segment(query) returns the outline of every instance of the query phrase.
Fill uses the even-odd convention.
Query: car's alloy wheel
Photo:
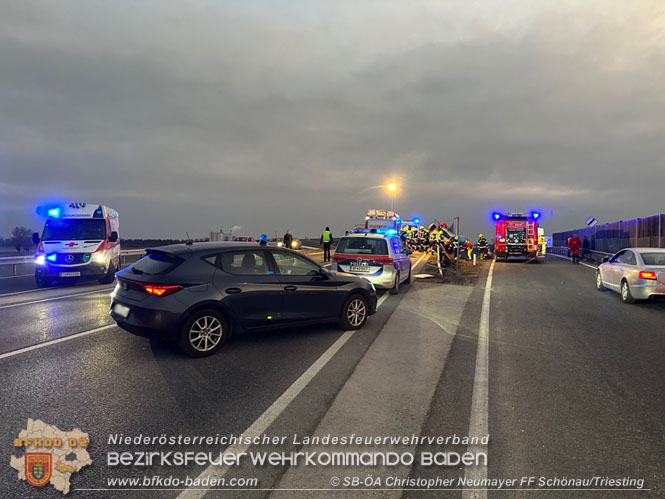
[[[199,318],[193,323],[189,330],[189,340],[191,347],[200,352],[205,353],[214,349],[219,343],[223,336],[223,331],[221,322],[215,317],[206,315]]]
[[[213,309],[203,309],[196,312],[186,320],[182,327],[178,342],[179,348],[186,354],[193,357],[201,357],[211,355],[218,350],[227,339],[230,333],[229,324],[224,316],[220,311]]]
[[[364,324],[368,316],[368,308],[367,301],[361,294],[354,294],[348,298],[343,307],[340,318],[338,323],[339,327],[345,330],[355,330],[361,328]]]
[[[635,301],[630,291],[628,283],[624,280],[621,285],[621,296],[624,303],[630,304],[635,303]]]
[[[596,276],[596,286],[598,290],[603,291],[606,289],[603,283],[602,278],[600,271],[597,271]]]

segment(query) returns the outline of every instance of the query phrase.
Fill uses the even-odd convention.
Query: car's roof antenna
[[[186,245],[189,246],[193,245],[193,241],[190,237],[188,233],[189,232],[186,232],[187,240],[185,242]]]

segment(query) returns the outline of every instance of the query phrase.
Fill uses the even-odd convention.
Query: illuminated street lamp
[[[390,210],[394,212],[394,203],[395,193],[398,187],[396,183],[391,183],[387,185],[388,190],[392,193],[391,199],[391,203]]]

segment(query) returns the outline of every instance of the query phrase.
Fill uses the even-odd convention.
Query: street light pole
[[[389,183],[387,187],[390,192],[392,193],[391,200],[390,211],[394,211],[394,203],[395,193],[397,189],[397,184],[393,183]]]

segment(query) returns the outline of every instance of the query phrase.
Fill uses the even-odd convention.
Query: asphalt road
[[[665,391],[662,386],[665,375],[665,301],[625,305],[616,293],[595,291],[595,269],[549,255],[544,262],[528,265],[518,261],[496,264],[494,268],[489,319],[488,388],[489,478],[528,477],[590,478],[595,476],[643,478],[649,491],[634,492],[622,491],[572,491],[546,492],[547,497],[665,497]],[[422,432],[426,435],[467,435],[469,429],[480,314],[486,276],[485,272],[470,297]],[[452,469],[442,474],[426,468],[414,468],[411,477],[464,476],[464,470]],[[511,491],[509,497],[534,497],[534,491]],[[430,492],[407,492],[403,497],[432,497]],[[507,498],[506,491],[490,491],[486,497]],[[462,492],[450,492],[445,497],[462,497]]]
[[[183,357],[174,347],[129,334],[112,325],[107,313],[110,288],[92,284],[19,293],[0,291],[0,399],[2,403],[0,434],[5,465],[0,466],[0,497],[63,497],[50,486],[38,490],[16,479],[16,472],[8,465],[13,439],[29,418],[38,418],[64,429],[81,428],[93,437],[89,450],[94,464],[71,476],[72,497],[146,497],[146,491],[83,491],[82,488],[105,488],[108,476],[142,477],[155,469],[108,468],[104,463],[107,450],[126,450],[107,443],[108,434],[187,435],[241,434],[271,407],[344,333],[331,325],[236,336],[216,356],[195,360]],[[602,476],[644,478],[649,492],[547,492],[547,497],[665,497],[665,392],[661,387],[665,377],[664,302],[624,305],[616,294],[594,290],[594,270],[550,256],[540,264],[504,263],[495,264],[489,312],[488,387],[489,477],[553,476],[578,477]],[[447,357],[441,359],[442,371],[420,434],[427,435],[466,435],[469,429],[480,321],[487,265],[461,312],[461,318]],[[352,335],[270,426],[270,434],[309,434],[318,424],[410,288],[406,285],[398,296],[386,296],[378,312],[363,330]],[[458,476],[464,471],[414,467],[411,477]],[[91,334],[14,354],[8,352],[87,331]],[[172,468],[174,476],[198,476],[201,467]],[[534,492],[488,492],[487,497],[531,497]],[[274,469],[274,475],[261,477],[263,486],[278,482],[283,469]],[[441,497],[430,492],[404,491],[403,497]],[[148,497],[176,497],[179,492],[159,491]],[[448,492],[444,497],[461,497],[461,492]]]

